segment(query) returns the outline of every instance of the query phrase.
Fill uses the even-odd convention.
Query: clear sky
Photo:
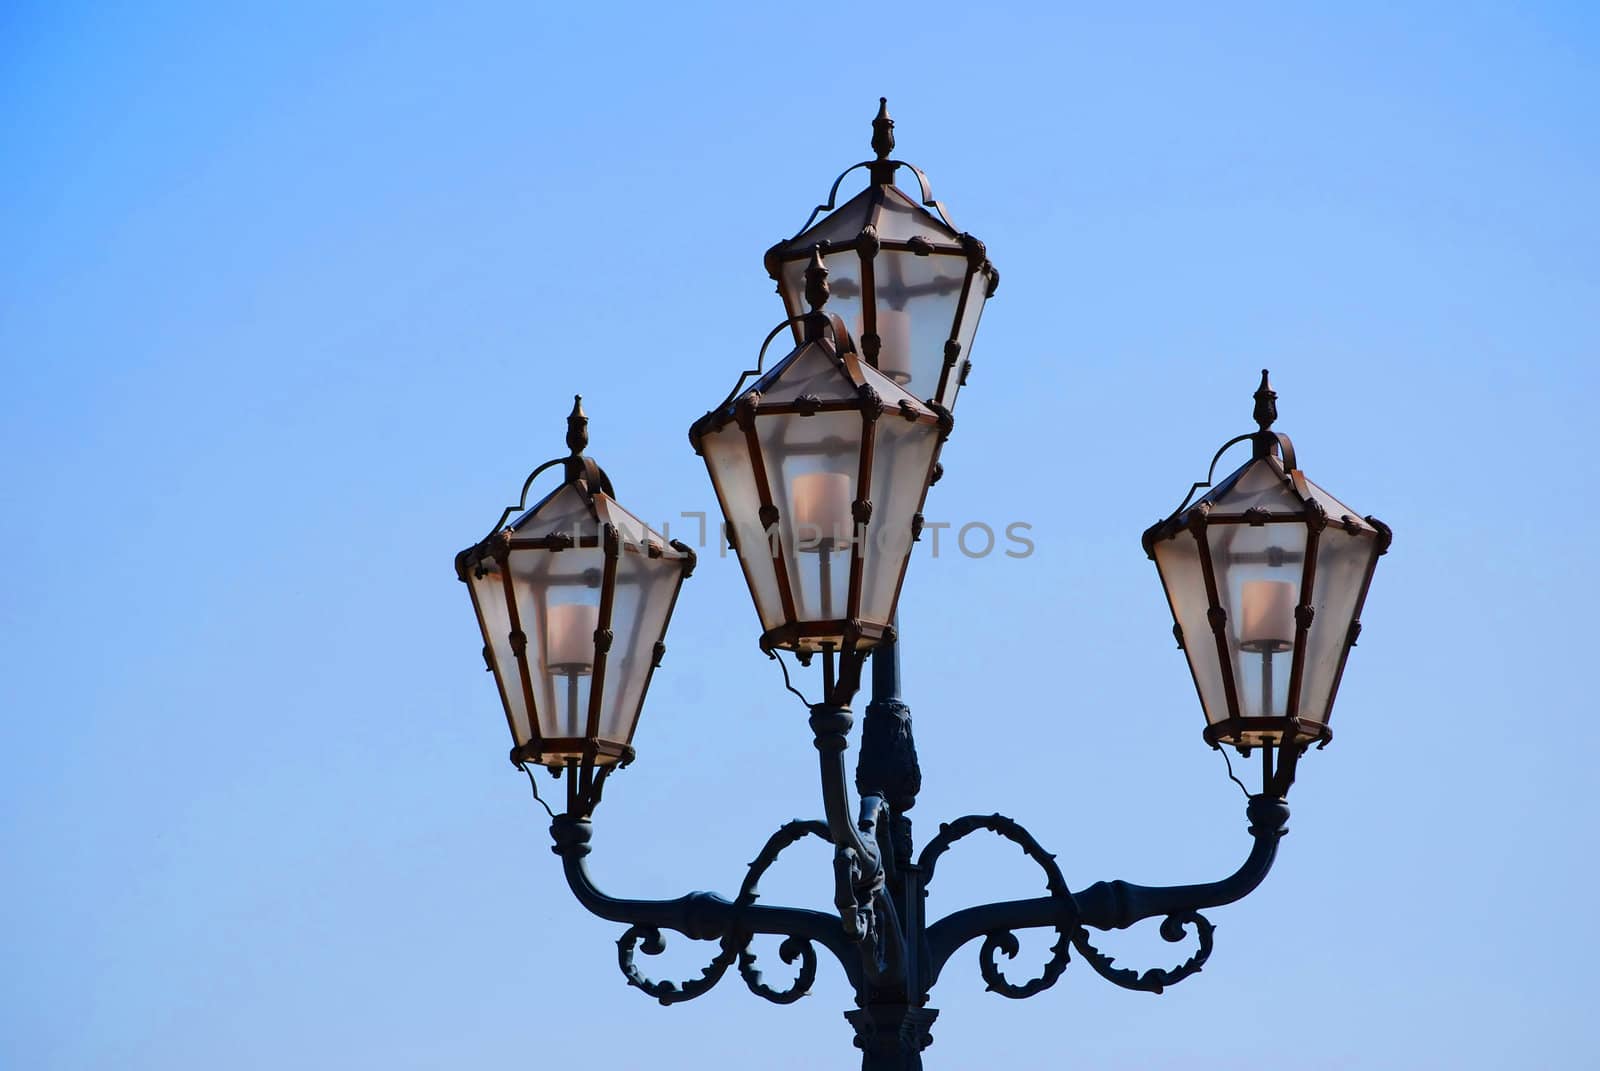
[[[0,964],[0,1066],[22,1070],[853,1067],[844,979],[827,962],[809,999],[777,1009],[730,981],[700,1001],[665,1010],[626,986],[614,966],[617,926],[590,918],[569,896],[510,746],[451,556],[483,533],[533,464],[559,452],[571,394],[584,392],[596,454],[633,510],[657,522],[715,506],[685,428],[725,393],[781,310],[760,261],[867,149],[877,96],[889,96],[900,147],[1001,268],[930,517],[1033,527],[1030,558],[918,553],[902,600],[906,679],[925,775],[917,831],[968,812],[1013,814],[1057,855],[1070,881],[1198,882],[1229,873],[1248,849],[1241,798],[1212,750],[1140,532],[1174,505],[1224,439],[1247,429],[1258,368],[1272,367],[1282,420],[1313,480],[1393,526],[1334,715],[1337,740],[1303,764],[1280,864],[1257,894],[1223,910],[1207,970],[1160,997],[1121,992],[1076,962],[1051,992],[1016,1004],[985,992],[969,948],[941,979],[929,1068],[1570,1068],[1594,1066],[1594,851],[1596,463],[1591,448],[1600,351],[1600,21],[1586,4],[898,6],[408,4],[7,5],[0,14],[0,553]],[[819,809],[806,716],[756,647],[757,622],[734,561],[709,552],[686,586],[636,742],[597,816],[595,873],[617,895],[732,891],[769,831]],[[1043,891],[1014,849],[964,844],[944,862],[933,911]],[[784,857],[768,900],[828,904],[827,852],[819,845]],[[1105,942],[1138,966],[1174,964],[1187,953],[1140,929]],[[691,978],[710,951],[678,938],[651,970]]]

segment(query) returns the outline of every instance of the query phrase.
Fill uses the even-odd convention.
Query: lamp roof
[[[1149,555],[1155,542],[1173,537],[1196,522],[1263,524],[1271,522],[1302,521],[1315,526],[1336,525],[1351,534],[1365,533],[1378,537],[1380,554],[1386,551],[1392,535],[1388,527],[1370,516],[1364,517],[1309,479],[1298,469],[1293,446],[1287,436],[1271,429],[1277,418],[1277,392],[1270,386],[1268,370],[1262,369],[1259,388],[1254,393],[1254,415],[1259,431],[1231,438],[1216,454],[1206,481],[1210,481],[1221,456],[1233,445],[1247,441],[1253,444],[1253,458],[1214,485],[1191,505],[1187,497],[1174,513],[1146,530],[1141,541]],[[1191,493],[1209,484],[1200,482],[1191,489]]]
[[[873,183],[835,211],[776,247],[777,255],[784,260],[807,254],[817,245],[839,246],[852,242],[870,226],[882,242],[907,242],[919,237],[936,245],[959,249],[959,233],[895,185]]]
[[[717,430],[736,419],[743,409],[750,408],[757,412],[777,410],[804,415],[821,411],[871,406],[886,414],[895,412],[907,419],[930,423],[950,421],[947,413],[915,397],[858,355],[836,318],[830,318],[831,329],[814,333],[747,387],[738,388],[724,404],[704,415],[690,430],[691,441],[697,443],[700,435]],[[835,338],[844,338],[843,346],[836,343]]]
[[[1203,509],[1213,521],[1225,518],[1265,514],[1273,520],[1319,514],[1345,527],[1375,531],[1373,527],[1352,509],[1303,475],[1298,469],[1287,471],[1278,456],[1269,455],[1251,459],[1221,481],[1189,509]]]
[[[608,525],[615,529],[624,544],[660,547],[661,557],[684,557],[666,538],[621,505],[604,491],[591,492],[579,481],[569,481],[557,488],[509,524],[506,529],[514,545],[525,540],[543,540],[550,536],[567,535],[577,538],[596,535]]]

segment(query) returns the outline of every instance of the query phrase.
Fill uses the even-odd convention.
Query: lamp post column
[[[909,708],[901,696],[898,641],[887,641],[875,647],[872,657],[872,697],[866,708],[856,778],[858,793],[883,797],[891,811],[891,840],[896,864],[889,872],[888,889],[905,935],[905,976],[892,988],[866,987],[859,997],[860,1008],[846,1015],[856,1031],[856,1045],[863,1050],[862,1071],[921,1071],[921,1051],[931,1043],[929,1029],[939,1012],[925,1007],[923,890],[920,869],[914,864],[911,822],[906,813],[914,806],[921,782]]]
[[[910,709],[901,696],[901,678],[897,639],[880,643],[874,650],[871,659],[872,697],[866,708],[856,776],[857,789],[861,795],[880,795],[890,806],[893,818],[892,836],[896,859],[901,870],[911,865],[912,849],[911,823],[907,813],[914,805],[921,786],[921,775],[913,736]],[[893,625],[898,630],[898,616]]]

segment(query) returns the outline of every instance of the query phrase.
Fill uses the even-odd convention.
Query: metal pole
[[[911,824],[907,812],[914,806],[922,779],[913,737],[910,709],[901,697],[901,675],[897,640],[878,644],[871,657],[872,698],[866,707],[856,781],[860,795],[879,795],[889,804],[893,818],[892,834],[897,862],[903,867],[912,862]],[[898,621],[892,622],[898,637]]]
[[[859,995],[861,1008],[846,1015],[857,1031],[856,1045],[863,1051],[862,1071],[921,1071],[921,1051],[932,1041],[928,1030],[938,1011],[924,1007],[925,980],[920,955],[924,929],[921,874],[914,863],[911,821],[906,813],[913,807],[922,782],[912,731],[911,711],[903,699],[897,640],[878,644],[872,655],[871,699],[866,708],[856,779],[859,794],[881,796],[889,804],[892,821],[890,832],[896,864],[888,887],[905,933],[906,961],[903,988],[894,992],[865,988]],[[898,618],[893,623],[898,638]]]

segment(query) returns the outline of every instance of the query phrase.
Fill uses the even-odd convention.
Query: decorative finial
[[[873,134],[871,145],[879,160],[885,160],[895,147],[895,141],[893,132],[894,122],[888,115],[886,97],[880,97],[880,107],[873,123]]]
[[[582,407],[580,395],[575,395],[573,408],[567,419],[568,427],[566,441],[573,457],[580,456],[589,443],[588,428],[588,418]]]
[[[805,297],[813,312],[819,310],[827,301],[830,291],[827,281],[829,272],[823,262],[820,244],[814,247],[812,259],[805,271]]]
[[[1266,432],[1277,418],[1276,400],[1277,394],[1270,386],[1268,369],[1263,369],[1261,373],[1261,382],[1254,395],[1255,403],[1253,418],[1259,425],[1260,431]]]

